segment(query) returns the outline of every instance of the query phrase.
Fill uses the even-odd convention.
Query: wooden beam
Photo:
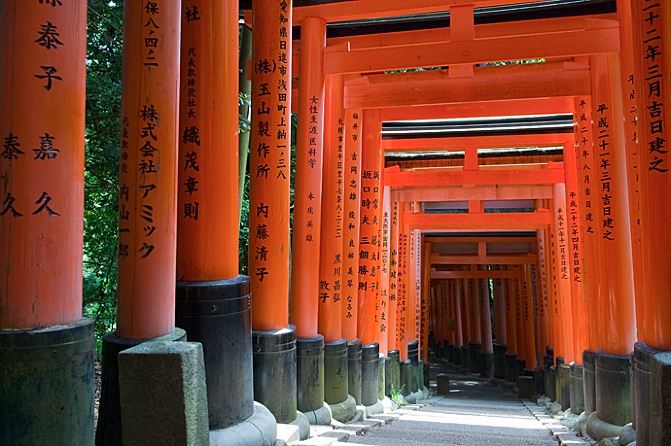
[[[536,236],[512,236],[508,237],[502,236],[474,236],[470,237],[458,236],[425,236],[425,242],[432,243],[477,243],[481,242],[490,243],[536,243]]]
[[[404,186],[439,187],[461,185],[543,185],[561,183],[565,181],[563,168],[528,169],[482,170],[467,171],[457,168],[437,171],[401,171],[385,170],[383,180],[385,186]]]
[[[532,199],[549,199],[553,198],[552,186],[524,185],[491,185],[487,186],[464,187],[458,186],[437,188],[433,187],[413,187],[396,189],[392,189],[392,200],[396,201],[417,202],[467,201],[472,200],[509,200]]]
[[[570,63],[545,63],[528,65],[512,65],[500,67],[483,67],[475,69],[475,75],[471,78],[450,78],[446,70],[370,75],[347,82],[345,88],[345,108],[378,108],[459,103],[466,102],[490,101],[581,96],[591,95],[589,66]]]
[[[431,279],[434,280],[459,279],[494,279],[519,278],[521,273],[517,270],[507,270],[503,271],[499,270],[493,271],[431,271]]]
[[[438,255],[434,254],[431,258],[431,265],[487,265],[512,265],[537,264],[537,256],[533,254],[515,255],[487,255],[483,256],[477,255]]]
[[[426,214],[405,212],[404,217],[404,224],[408,230],[416,229],[441,231],[446,230],[500,230],[504,229],[517,230],[545,229],[551,222],[551,212],[547,210],[538,210],[534,212],[522,213],[511,212],[507,213],[489,213],[471,214],[467,213],[457,214]]]
[[[387,0],[383,2],[376,0],[360,0],[356,1],[335,2],[309,6],[295,7],[293,11],[293,25],[299,25],[306,17],[320,17],[325,19],[329,22],[352,21],[368,19],[443,12],[454,6],[473,5],[480,7],[527,3],[532,3],[538,0]]]
[[[548,134],[504,135],[478,136],[464,136],[425,138],[387,139],[383,139],[382,144],[383,149],[390,152],[417,151],[464,151],[466,146],[474,146],[480,149],[489,148],[510,148],[533,147],[560,147],[574,138],[574,133],[553,133]]]
[[[484,102],[449,104],[415,106],[388,108],[382,110],[382,121],[390,121],[420,120],[441,119],[471,118],[536,115],[559,114],[572,113],[574,109],[573,101],[568,98],[534,98],[536,99],[515,100]]]
[[[442,42],[379,48],[354,49],[340,46],[329,48],[325,51],[324,68],[325,75],[374,72],[429,67],[436,67],[460,64],[473,64],[502,61],[543,58],[555,58],[585,56],[619,52],[619,29],[614,21],[614,26],[610,28],[590,30],[575,30],[533,35],[523,34],[515,36],[448,42]]]

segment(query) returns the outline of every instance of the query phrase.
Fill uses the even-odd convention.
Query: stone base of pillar
[[[408,359],[410,362],[411,372],[410,377],[411,377],[409,390],[414,393],[419,390],[419,342],[416,340],[408,343]]]
[[[348,395],[347,399],[342,402],[335,404],[329,404],[332,418],[340,422],[345,423],[351,421],[356,415],[356,402],[354,398],[350,395]]]
[[[402,394],[407,401],[410,396],[413,393],[411,389],[412,385],[412,368],[411,361],[407,360],[400,363],[400,370],[401,388]]]
[[[296,334],[293,325],[283,329],[268,331],[253,331],[252,336],[253,359],[254,399],[267,407],[275,417],[278,423],[291,424],[297,417],[297,369]]]
[[[180,328],[176,328],[171,334],[151,339],[139,340],[134,340],[121,338],[112,333],[105,335],[102,342],[101,363],[102,373],[101,392],[95,444],[99,446],[122,446],[121,429],[121,419],[119,385],[118,354],[122,351],[129,349],[149,340],[156,341],[168,341],[177,342],[186,340],[186,332]]]
[[[420,387],[422,387],[426,388],[430,387],[430,364],[427,362],[420,361],[421,367],[421,374]]]
[[[477,343],[469,343],[469,371],[472,372],[479,373],[482,369],[481,357],[481,353],[482,349],[481,344]]]
[[[542,369],[534,369],[531,373],[534,378],[534,400],[536,400],[545,393],[545,371]]]
[[[368,405],[364,405],[363,410],[365,414],[366,417],[370,417],[381,414],[384,412],[384,406],[382,402],[382,401],[377,400],[374,404]]]
[[[277,433],[277,424],[275,419],[268,409],[260,403],[253,402],[254,411],[251,417],[244,421],[233,426],[227,428],[215,430],[211,430],[209,434],[209,446],[274,446],[276,441]]]
[[[535,389],[534,380],[533,376],[527,375],[520,375],[517,380],[518,394],[518,398],[523,399],[532,399]]]
[[[659,446],[668,444],[671,434],[671,427],[669,421],[671,418],[671,352],[660,352],[655,355],[651,364],[650,377],[650,389],[649,433],[648,444],[651,446]]]
[[[306,415],[299,411],[296,411],[296,416],[291,422],[282,424],[290,424],[294,426],[298,427],[300,440],[305,440],[309,438],[310,434],[310,423]]]
[[[329,405],[334,404],[340,404],[344,402],[348,399],[348,343],[344,338],[340,340],[326,343],[324,354],[324,368],[325,372],[324,379],[324,399]],[[330,420],[323,424],[331,425]]]
[[[556,390],[556,370],[554,366],[550,365],[546,365],[544,372],[544,387],[545,395],[552,401],[556,401],[557,397]]]
[[[320,334],[312,338],[298,338],[296,341],[296,355],[297,361],[296,365],[297,385],[297,409],[307,416],[311,423],[316,422],[316,420],[325,418],[323,412],[325,397],[325,366],[324,339]],[[330,425],[330,416],[326,423]],[[314,412],[319,412],[311,415]]]
[[[94,352],[93,321],[84,318],[71,324],[28,330],[0,330],[0,414],[0,436],[3,444],[11,445],[30,444],[94,444],[93,418],[94,396]]]
[[[362,346],[362,379],[361,404],[365,406],[370,406],[376,404],[378,401],[378,387],[379,365],[379,346],[376,342],[372,344],[367,344]]]
[[[461,349],[461,366],[464,370],[468,371],[470,368],[470,357],[471,359],[470,349],[468,345],[463,345]]]
[[[177,282],[176,291],[176,325],[184,329],[190,342],[198,342],[202,344],[205,364],[209,421],[209,428],[213,430],[227,428],[248,419],[254,414],[252,373],[251,304],[249,277],[241,276],[227,280],[200,282]]]
[[[596,384],[596,410],[599,418],[607,423],[621,427],[631,422],[632,411],[630,389],[630,356],[614,355],[599,351],[596,356],[595,380]]]
[[[650,399],[651,367],[655,354],[660,353],[656,350],[651,348],[642,342],[637,342],[634,348],[633,371],[633,379],[635,390],[635,407],[633,413],[636,426],[636,438],[637,444],[649,444],[650,420]]]
[[[330,426],[332,422],[332,412],[330,404],[324,402],[320,408],[311,411],[305,412],[300,411],[307,419],[311,427],[312,426]]]
[[[583,367],[573,363],[570,366],[570,408],[572,413],[579,416],[584,410],[584,397],[583,374]]]
[[[588,415],[596,411],[596,383],[595,378],[596,352],[589,350],[585,350],[583,353],[583,378],[584,400],[584,410]]]
[[[452,364],[456,367],[462,367],[464,363],[464,349],[461,347],[455,347],[454,350],[453,356],[453,360]]]
[[[118,355],[122,437],[123,445],[150,446],[160,444],[207,445],[209,440],[207,390],[202,345],[196,342],[144,342],[137,346],[125,350]]]
[[[556,370],[556,391],[557,401],[560,405],[563,412],[570,408],[571,401],[570,398],[571,383],[570,376],[570,367],[566,365],[561,357],[556,358],[557,363]]]
[[[381,356],[378,363],[378,400],[382,401],[385,397],[385,357]]]
[[[479,358],[479,362],[481,366],[480,372],[480,376],[487,378],[491,378],[493,376],[494,362],[494,353],[480,353]]]
[[[361,403],[362,373],[362,345],[359,339],[348,343],[348,391],[349,395],[352,395],[357,405]]]
[[[517,359],[515,354],[506,353],[504,358],[505,364],[505,377],[506,381],[513,383],[517,383],[517,378],[519,374],[518,371]]]
[[[401,386],[400,371],[400,352],[397,350],[392,350],[388,352],[388,358],[386,358],[385,369],[385,394],[390,397],[392,389],[398,390]]]
[[[450,344],[451,345],[447,345],[447,351],[444,359],[447,360],[448,363],[453,364],[455,363],[455,352],[458,350],[454,346]]]
[[[600,419],[597,412],[592,412],[587,418],[586,433],[593,439],[598,442],[606,438],[618,437],[623,429],[623,426],[611,424]]]
[[[498,344],[494,344],[493,349],[494,353],[493,374],[494,378],[505,379],[505,355],[507,347],[506,345]]]

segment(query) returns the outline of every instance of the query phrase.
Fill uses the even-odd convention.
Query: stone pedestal
[[[599,441],[604,438],[619,436],[623,427],[631,421],[630,375],[629,356],[613,355],[600,351],[596,355],[595,380],[596,386],[596,412],[589,415],[587,423],[587,431],[595,440]]]
[[[517,380],[518,394],[519,399],[531,399],[534,394],[534,386],[535,388],[533,376],[525,375],[520,375]]]
[[[391,389],[400,389],[401,385],[400,376],[400,354],[398,350],[392,350],[388,352],[385,364],[385,393],[387,396],[391,396]]]
[[[585,350],[583,353],[583,378],[584,400],[584,410],[588,415],[591,413],[596,411],[596,384],[595,377],[596,353],[590,350]]]
[[[176,325],[185,330],[189,341],[202,343],[207,386],[207,398],[210,430],[221,429],[232,426],[249,418],[254,413],[252,376],[253,372],[251,342],[251,301],[248,276],[239,276],[233,279],[205,282],[178,282],[176,289]]]
[[[479,363],[481,367],[480,371],[480,375],[486,378],[490,378],[493,376],[494,362],[494,353],[480,353],[479,358]]]
[[[570,367],[564,363],[562,358],[558,357],[557,359],[556,372],[557,370],[556,379],[556,390],[557,402],[560,404],[562,412],[570,408]]]
[[[385,358],[380,356],[378,363],[378,400],[382,401],[385,397]]]
[[[414,393],[419,390],[419,345],[418,341],[413,341],[408,344],[408,359],[410,362],[410,392]]]
[[[570,366],[570,406],[572,414],[580,415],[584,410],[584,399],[583,376],[583,367],[582,367],[573,363]]]
[[[0,330],[0,443],[10,445],[70,444],[89,445],[94,443],[93,415],[94,393],[93,345],[93,321],[84,318],[72,324],[29,330]]]
[[[469,343],[469,371],[473,372],[478,373],[482,370],[481,344],[477,343]]]
[[[437,375],[437,394],[440,395],[448,395],[449,393],[449,376],[446,374],[442,374],[442,373]]]
[[[400,363],[400,372],[402,395],[407,399],[412,393],[412,389],[411,391],[412,383],[412,373],[413,369],[409,360],[407,360]]]
[[[515,354],[505,353],[505,377],[506,381],[513,383],[517,383],[517,378],[519,374],[518,372],[517,359]]]
[[[650,404],[649,421],[648,444],[651,446],[657,446],[668,445],[671,438],[671,352],[662,352],[654,355],[654,358],[651,364],[650,377]]]
[[[348,343],[348,392],[355,400],[356,404],[361,404],[362,372],[362,343],[358,340]]]
[[[378,387],[379,365],[379,345],[376,343],[362,346],[362,383],[361,404],[365,406],[371,406],[377,403],[378,399]]]
[[[494,352],[493,376],[500,379],[505,379],[505,363],[506,345],[494,344],[493,348]]]
[[[103,339],[101,358],[102,374],[102,384],[97,427],[96,432],[96,446],[122,446],[121,427],[121,416],[120,409],[118,356],[120,352],[136,346],[149,340],[134,340],[121,338],[110,332]],[[186,340],[186,332],[177,327],[174,332],[168,335],[152,339],[150,341],[159,341],[178,342]]]
[[[297,383],[296,366],[297,362],[295,329],[292,325],[284,329],[269,331],[253,331],[252,339],[254,374],[254,399],[269,409],[279,423],[288,424],[297,419]]]
[[[296,352],[297,362],[296,366],[297,384],[297,409],[307,417],[311,424],[318,424],[318,420],[323,424],[330,424],[331,419],[330,414],[321,414],[329,411],[324,409],[325,393],[325,366],[324,339],[320,334],[315,337],[311,338],[300,338],[296,340]]]
[[[556,370],[554,366],[546,366],[544,373],[544,377],[545,381],[544,385],[545,391],[546,396],[552,401],[557,401],[556,384],[556,374],[557,376]]]
[[[649,444],[650,420],[650,401],[651,365],[655,355],[658,351],[651,348],[642,342],[636,342],[634,350],[633,376],[636,398],[635,407],[633,413],[636,424],[636,438],[637,444]]]
[[[160,444],[178,444],[188,446],[208,445],[209,439],[207,393],[205,379],[205,370],[202,347],[198,342],[146,342],[118,354],[120,400],[123,445],[150,446]]]

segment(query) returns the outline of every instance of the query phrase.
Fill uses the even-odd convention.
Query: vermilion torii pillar
[[[84,134],[85,104],[86,2],[82,0],[53,4],[12,0],[0,3],[3,30],[0,34],[0,116],[0,228],[0,347],[1,379],[0,430],[3,444],[35,444],[47,441],[56,444],[93,444],[93,322],[82,317],[82,252],[84,192]]]
[[[361,352],[362,344],[358,337],[359,265],[359,249],[361,198],[361,167],[362,145],[362,110],[345,110],[345,153],[344,190],[343,202],[344,212],[342,276],[341,282],[343,299],[342,308],[342,336],[348,340],[348,393],[353,396],[358,405],[361,400]]]
[[[506,339],[507,337],[506,351],[504,363],[505,367],[505,377],[507,381],[516,381],[517,377],[516,375],[517,355],[518,350],[516,322],[517,304],[517,300],[515,291],[513,287],[514,279],[504,279],[504,285],[506,298],[505,305],[506,329]]]
[[[267,406],[279,423],[289,423],[296,419],[296,367],[295,328],[288,325],[289,247],[289,189],[291,153],[291,56],[292,42],[291,33],[292,7],[290,1],[260,0],[254,2],[252,13],[253,26],[252,87],[252,118],[250,160],[249,272],[251,279],[253,313],[252,318],[253,337],[254,385],[254,399]]]
[[[494,359],[493,354],[492,328],[491,319],[491,313],[489,289],[489,280],[485,279],[480,279],[480,286],[479,306],[481,314],[480,326],[482,346],[481,360],[481,367],[480,372],[482,376],[491,377],[493,373],[493,363]]]
[[[598,222],[596,226],[598,261],[600,266],[599,285],[603,292],[599,306],[601,349],[596,356],[596,411],[588,420],[588,430],[600,437],[603,422],[613,425],[612,432],[631,421],[630,381],[628,364],[634,341],[635,316],[631,243],[627,181],[626,156],[627,146],[623,120],[624,112],[621,90],[620,60],[618,53],[591,57],[592,75],[592,112],[594,151],[594,164],[599,192],[597,196]]]
[[[479,373],[482,368],[482,350],[481,313],[482,312],[480,298],[482,291],[482,287],[480,279],[464,279],[466,298],[469,302],[470,330],[470,341],[469,345],[470,363],[470,371]]]
[[[591,114],[591,97],[580,97],[575,99],[574,111],[576,155],[579,184],[581,231],[583,242],[583,276],[585,280],[584,286],[587,315],[594,315],[598,314],[601,289],[599,285],[600,266],[598,262],[596,247],[598,234],[597,191],[593,186],[597,179],[594,166],[594,147],[592,135]],[[588,415],[596,410],[595,379],[595,363],[597,350],[601,348],[600,329],[601,318],[592,316],[588,323],[588,347],[582,352],[583,368],[584,410]]]
[[[207,377],[209,425],[220,442],[242,435],[248,445],[262,445],[264,438],[274,432],[241,432],[242,421],[270,418],[268,411],[259,405],[255,408],[253,400],[252,363],[251,300],[248,277],[238,275],[239,202],[238,197],[238,102],[235,94],[238,90],[238,6],[235,2],[215,3],[202,0],[188,0],[183,4],[182,29],[178,182],[176,322],[188,332],[189,340],[202,343]]]
[[[389,262],[389,289],[387,319],[387,335],[388,351],[387,356],[389,359],[385,366],[385,388],[391,390],[391,388],[400,388],[400,359],[398,322],[400,305],[398,301],[399,279],[399,212],[400,205],[398,201],[392,200],[390,204],[391,219],[390,223]],[[387,189],[385,189],[385,201],[387,198]],[[391,201],[391,192],[389,197]]]
[[[365,110],[363,114],[363,139],[361,177],[361,200],[359,258],[359,272],[358,333],[363,344],[362,351],[362,405],[370,406],[378,402],[378,381],[379,359],[378,325],[376,319],[379,294],[379,284],[380,222],[382,207],[382,174],[384,161],[381,145],[381,118],[379,110]]]
[[[664,405],[668,398],[668,387],[661,377],[668,373],[668,362],[663,355],[653,359],[653,355],[671,350],[671,305],[668,298],[670,282],[671,261],[669,254],[671,247],[671,238],[668,232],[670,210],[665,204],[667,191],[671,182],[671,171],[668,152],[671,141],[669,105],[671,58],[668,53],[671,48],[671,6],[666,2],[650,2],[636,0],[632,2],[634,15],[634,65],[640,93],[638,107],[641,119],[640,146],[641,161],[640,176],[640,194],[643,288],[636,297],[639,342],[635,346],[636,421],[637,444],[662,445],[669,436],[668,419],[669,407]]]
[[[185,331],[175,328],[175,300],[177,233],[177,172],[178,168],[179,104],[181,7],[173,2],[163,0],[154,2],[146,8],[143,2],[129,2],[124,5],[124,58],[119,213],[119,271],[117,301],[117,330],[104,337],[102,354],[103,384],[96,440],[97,445],[121,445],[117,359],[119,352],[149,339],[170,340],[185,340]]]
[[[505,378],[505,355],[508,343],[507,336],[506,311],[507,301],[506,288],[504,285],[504,279],[498,278],[493,281],[494,286],[495,338],[493,346],[494,358],[494,366],[493,371],[494,377],[502,379]],[[496,270],[500,270],[502,267],[496,267]]]
[[[345,130],[343,102],[343,76],[332,76],[327,79],[326,96],[326,109],[324,143],[324,171],[322,225],[322,246],[318,254],[320,266],[319,281],[319,330],[325,340],[325,401],[333,407],[334,417],[340,421],[347,421],[354,416],[356,403],[352,399],[348,400],[348,353],[347,340],[342,337],[342,306],[343,226],[344,158]],[[334,409],[345,404],[349,407],[344,411]]]
[[[461,303],[462,297],[458,285],[458,281],[452,280],[451,283],[450,289],[452,296],[451,302],[452,310],[455,320],[455,326],[453,327],[454,337],[454,342],[453,347],[454,351],[453,356],[455,365],[462,365],[462,357],[461,353],[464,345],[462,323],[463,323],[461,309]]]
[[[322,197],[325,93],[325,81],[323,73],[323,56],[326,43],[326,21],[320,18],[307,18],[301,22],[301,35],[302,55],[300,67],[300,84],[298,102],[298,126],[297,133],[295,195],[292,248],[291,293],[291,321],[296,328],[297,338],[297,408],[310,418],[312,412],[322,410],[324,403],[324,338],[318,331],[320,284],[320,253],[322,246],[322,214],[324,210]],[[329,284],[326,288],[323,293],[328,295],[334,284]],[[318,417],[325,422],[331,422],[327,412],[325,417]],[[312,416],[312,423],[316,422],[316,417]]]
[[[392,276],[392,223],[394,219],[391,195],[391,187],[385,186],[383,192],[383,204],[381,234],[381,254],[380,258],[381,268],[380,311],[380,339],[383,351],[387,352],[384,359],[384,394],[391,397],[392,384],[394,380],[394,375],[399,366],[397,357],[392,357],[391,353],[396,343],[394,338],[396,334],[395,319],[396,314],[391,313],[396,311],[395,302],[392,309],[392,294],[395,301],[395,280]],[[395,276],[395,264],[393,273]]]
[[[463,341],[462,354],[462,363],[465,368],[470,369],[471,356],[470,351],[470,343],[472,342],[471,333],[471,301],[468,290],[467,283],[467,279],[455,279],[457,295],[459,293],[461,303],[462,335]]]

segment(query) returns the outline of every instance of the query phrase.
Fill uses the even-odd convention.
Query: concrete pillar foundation
[[[563,412],[570,408],[570,367],[564,363],[562,358],[558,357],[556,369],[557,370],[556,379],[556,391],[557,401],[560,405]]]
[[[482,365],[481,360],[482,362],[481,354],[482,348],[481,344],[477,343],[469,343],[469,366],[468,371],[479,373],[482,369]]]
[[[124,445],[151,446],[158,444],[182,444],[186,445],[207,444],[209,439],[207,390],[202,345],[196,342],[147,342],[125,350],[118,354],[120,400],[122,427],[122,440]]]
[[[358,340],[348,343],[348,392],[355,400],[356,404],[361,404],[362,373],[362,343]]]
[[[512,383],[516,383],[518,375],[517,359],[515,354],[506,353],[504,358],[505,362],[505,380]]]
[[[362,381],[361,404],[365,406],[372,406],[378,402],[378,387],[379,365],[379,345],[376,343],[362,346]]]
[[[660,352],[655,355],[651,364],[649,425],[648,444],[651,446],[659,446],[668,444],[671,437],[671,426],[669,422],[671,418],[671,352]]]
[[[552,401],[557,401],[556,386],[556,370],[554,366],[550,365],[551,366],[546,366],[544,373],[544,385],[545,395]]]
[[[251,417],[242,422],[227,428],[209,431],[209,446],[274,446],[277,438],[277,424],[275,418],[266,407],[257,402],[253,402],[254,411]]]
[[[479,362],[481,367],[480,371],[480,375],[486,378],[490,378],[493,376],[494,362],[494,353],[480,353],[479,358]]]
[[[614,355],[603,352],[597,352],[596,359],[595,377],[596,387],[596,405],[598,417],[602,420],[613,425],[623,426],[631,422],[630,374],[630,360],[629,356]]]
[[[378,400],[382,401],[385,397],[385,358],[381,356],[378,361]]]
[[[636,399],[633,415],[635,420],[636,428],[636,440],[638,444],[649,444],[650,422],[650,400],[651,366],[654,356],[658,351],[651,348],[642,342],[637,342],[634,347],[633,377]]]
[[[94,385],[93,321],[85,317],[71,324],[28,330],[0,330],[0,393],[2,400],[0,404],[0,431],[3,443],[8,445],[33,444],[93,444],[94,439],[93,418]]]
[[[584,400],[584,410],[588,415],[596,410],[596,384],[595,377],[596,353],[590,350],[585,350],[583,353],[583,378]]]
[[[176,325],[185,330],[189,341],[202,343],[207,386],[207,396],[209,420],[209,429],[214,430],[230,427],[251,417],[254,413],[252,372],[251,331],[251,301],[248,276],[239,276],[233,279],[207,282],[177,282],[176,293]]]
[[[494,344],[493,347],[494,355],[493,372],[493,376],[500,379],[505,379],[505,363],[506,345],[498,344]]]
[[[401,386],[400,371],[400,352],[397,350],[393,350],[388,352],[388,357],[385,366],[385,394],[390,397],[392,389],[398,390]]]
[[[324,364],[325,373],[324,378],[324,400],[330,405],[340,404],[346,402],[349,396],[348,391],[348,345],[344,338],[334,342],[325,343]],[[330,420],[325,424],[330,425]]]
[[[101,357],[102,377],[100,403],[95,442],[96,446],[122,446],[121,427],[121,414],[120,405],[119,382],[118,353],[136,346],[146,341],[120,338],[113,333],[108,333],[103,339]],[[168,335],[152,339],[152,341],[163,341],[178,342],[186,340],[186,333],[183,329],[175,328],[174,332]]]
[[[282,329],[270,331],[253,331],[252,337],[254,392],[254,399],[267,407],[275,417],[278,423],[288,424],[297,419],[297,369],[296,334],[293,325]]]
[[[572,414],[580,415],[584,410],[584,397],[583,374],[583,367],[573,363],[570,366],[570,406]]]
[[[297,409],[307,416],[309,420],[312,418],[311,422],[318,418],[323,418],[316,415],[311,417],[309,414],[314,411],[319,411],[323,408],[325,399],[325,365],[324,352],[325,348],[324,339],[320,334],[312,338],[300,338],[296,340],[296,356],[297,360],[296,365],[297,387]],[[329,419],[327,424],[331,424]]]

